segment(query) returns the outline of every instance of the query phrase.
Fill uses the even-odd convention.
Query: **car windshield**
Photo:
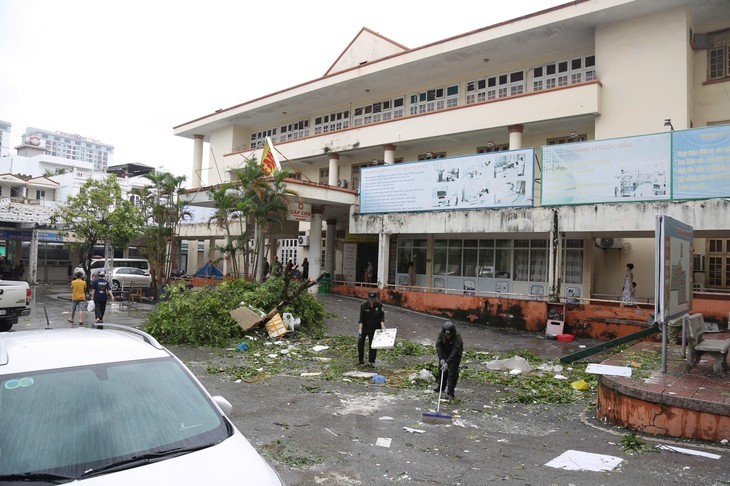
[[[44,473],[74,478],[88,471],[131,460],[137,456],[153,454],[157,451],[194,450],[219,443],[232,434],[232,429],[197,385],[173,357],[151,360],[106,364],[28,373],[0,377],[0,477]]]

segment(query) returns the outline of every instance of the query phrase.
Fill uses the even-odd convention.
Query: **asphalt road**
[[[642,484],[713,485],[730,484],[730,448],[718,444],[678,443],[668,440],[650,440],[652,444],[676,444],[689,449],[722,455],[720,460],[665,451],[630,455],[618,447],[625,430],[612,428],[591,419],[591,410],[581,405],[495,405],[493,399],[499,391],[497,386],[459,382],[456,402],[443,404],[441,411],[454,417],[454,425],[434,425],[421,422],[422,414],[436,409],[436,396],[427,385],[422,389],[398,389],[361,380],[325,381],[310,377],[276,375],[253,383],[237,382],[224,374],[209,374],[209,367],[246,358],[242,355],[219,350],[175,346],[170,348],[190,367],[212,394],[224,395],[234,406],[230,419],[281,474],[288,485],[374,485],[398,483],[441,485],[483,485],[491,483],[533,485],[633,485]],[[545,357],[562,356],[589,342],[560,343],[535,334],[496,330],[457,323],[468,348],[488,351],[527,350]],[[44,306],[53,327],[68,326],[68,291],[62,287],[42,287],[35,289],[32,316],[22,319],[13,330],[46,327]],[[386,326],[398,328],[398,338],[432,343],[443,320],[386,306]],[[545,465],[567,451],[578,451],[617,458],[622,460],[611,472],[571,471]],[[329,294],[320,298],[336,316],[327,320],[327,334],[355,334],[359,300]],[[141,304],[130,309],[111,303],[105,321],[140,326],[148,306]],[[580,458],[574,465],[585,468],[590,462]],[[242,469],[240,480],[245,485],[246,472]],[[406,427],[423,432],[409,432]]]

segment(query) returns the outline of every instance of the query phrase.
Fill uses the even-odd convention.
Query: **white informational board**
[[[392,349],[395,344],[397,329],[395,328],[389,328],[384,330],[380,329],[376,330],[370,347],[373,349]]]
[[[657,322],[664,322],[677,316],[688,313],[691,309],[693,292],[692,284],[693,228],[668,216],[657,216],[656,241],[656,267],[657,271],[655,303],[655,318]]]

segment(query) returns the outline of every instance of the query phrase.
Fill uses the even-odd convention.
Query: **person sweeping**
[[[448,321],[443,323],[442,328],[436,340],[436,348],[439,361],[439,372],[438,383],[433,391],[438,392],[446,391],[448,400],[455,398],[455,388],[457,384],[459,375],[459,367],[463,352],[463,341],[461,335],[457,332],[456,327],[452,322]]]

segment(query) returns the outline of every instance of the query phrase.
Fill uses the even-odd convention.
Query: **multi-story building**
[[[418,287],[461,293],[500,293],[528,299],[552,295],[616,299],[620,294],[626,263],[634,262],[640,302],[654,299],[654,236],[657,213],[674,217],[694,227],[695,283],[718,290],[730,290],[730,190],[727,184],[730,120],[730,3],[725,0],[580,0],[411,49],[364,28],[320,78],[304,82],[292,79],[294,86],[175,126],[174,134],[192,139],[194,184],[201,185],[202,173],[210,186],[230,180],[230,170],[251,156],[259,156],[264,137],[271,137],[286,166],[298,174],[289,184],[311,212],[310,225],[288,225],[277,237],[291,238],[306,230],[311,276],[325,270],[343,281],[362,282],[369,262],[374,265],[379,286],[407,284],[408,261],[415,261]],[[703,146],[701,128],[718,125],[707,137],[723,140],[712,162],[674,150],[681,134]],[[692,176],[683,167],[703,163],[721,185],[688,189]],[[205,142],[216,165],[201,167]],[[194,190],[196,204],[205,204],[204,190]]]
[[[47,150],[49,155],[55,156],[66,159],[82,161],[90,163],[95,171],[104,172],[113,159],[114,146],[89,138],[80,135],[61,132],[54,132],[31,127],[27,127],[22,139],[27,143],[33,143],[37,141]]]
[[[0,121],[0,158],[5,157],[10,155],[10,141],[12,124],[4,121]]]

